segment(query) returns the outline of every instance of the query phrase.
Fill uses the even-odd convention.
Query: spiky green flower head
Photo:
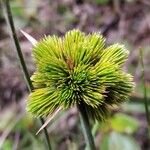
[[[122,66],[126,60],[128,56],[128,52],[123,45],[116,44],[106,47],[105,42],[105,38],[100,34],[96,32],[88,35],[78,30],[72,30],[67,32],[64,37],[50,36],[46,37],[37,43],[33,50],[33,54],[35,61],[37,69],[31,79],[32,79],[35,90],[31,93],[27,102],[27,110],[36,116],[46,116],[51,113],[52,113],[59,108],[67,109],[77,105],[80,106],[82,105],[85,109],[87,113],[89,118],[96,120],[104,120],[109,112],[110,110],[110,106],[117,105],[127,100],[132,91],[134,86],[132,76],[126,73],[122,70]]]

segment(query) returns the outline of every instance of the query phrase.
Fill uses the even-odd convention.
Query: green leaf
[[[111,0],[95,0],[96,4],[105,5]]]
[[[100,145],[100,150],[141,150],[140,146],[138,144],[132,137],[125,135],[115,132],[111,132],[111,133],[104,136],[101,144]]]
[[[113,130],[114,128],[114,130],[119,132],[134,133],[136,130],[137,132],[137,130],[139,126],[139,122],[135,119],[134,118],[124,114],[119,113],[119,114],[114,115],[112,119],[111,120],[111,126]]]

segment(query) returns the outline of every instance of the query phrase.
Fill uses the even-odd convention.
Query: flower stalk
[[[85,139],[87,145],[86,146],[87,149],[92,150],[96,150],[96,149],[93,137],[91,131],[89,120],[88,116],[87,115],[86,111],[84,107],[84,105],[81,105],[81,104],[77,106],[78,108],[80,118],[81,124],[81,125]]]
[[[11,31],[10,33],[16,49],[19,59],[21,67],[22,67],[22,70],[24,74],[24,76],[26,80],[27,85],[30,92],[32,92],[34,88],[30,79],[30,78],[27,68],[23,55],[21,49],[18,38],[17,37],[17,36],[14,23],[11,11],[11,9],[10,5],[9,0],[2,0],[2,4],[4,12],[5,18],[9,27],[10,27],[10,31]],[[49,138],[47,129],[45,127],[44,129],[45,137],[48,145],[48,149],[50,150],[52,149],[51,147]],[[44,124],[44,120],[41,116],[40,119],[40,120],[42,124]]]

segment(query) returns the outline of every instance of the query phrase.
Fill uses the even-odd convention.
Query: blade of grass
[[[146,116],[148,127],[149,139],[150,137],[150,115],[149,117],[150,113],[149,115],[148,104],[147,93],[145,79],[145,71],[143,70],[145,70],[144,66],[143,55],[143,51],[142,53],[143,49],[142,48],[138,49],[140,50],[140,59],[142,70],[142,76],[143,88],[144,98],[144,102],[145,108]]]
[[[37,42],[34,38],[22,30],[20,30],[23,35],[28,39],[33,46],[36,46]]]
[[[31,81],[30,78],[26,65],[22,52],[20,47],[19,40],[18,40],[15,28],[13,19],[10,6],[9,0],[2,0],[2,5],[4,10],[4,14],[8,25],[10,28],[11,33],[10,31],[10,33],[16,49],[19,59],[24,75],[25,78],[27,83],[28,88],[30,92],[34,89]],[[48,149],[50,150],[52,149],[51,147],[49,138],[48,133],[46,128],[44,128],[45,137],[48,145]],[[41,123],[44,124],[44,119],[42,118],[40,118]]]

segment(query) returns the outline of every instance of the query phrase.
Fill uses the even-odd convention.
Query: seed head
[[[89,117],[95,120],[104,120],[107,116],[110,110],[109,106],[117,105],[127,100],[129,96],[132,91],[134,86],[132,76],[126,73],[122,70],[122,66],[126,60],[128,56],[128,52],[123,45],[117,44],[112,45],[108,47],[105,46],[105,38],[100,34],[95,32],[91,34],[86,35],[82,32],[78,30],[72,30],[67,32],[64,37],[50,36],[46,37],[38,42],[33,49],[33,55],[35,60],[36,66],[36,71],[31,78],[34,86],[35,90],[31,93],[27,102],[27,110],[36,116],[46,116],[54,111],[60,107],[67,109],[76,105],[83,105],[86,110]]]

